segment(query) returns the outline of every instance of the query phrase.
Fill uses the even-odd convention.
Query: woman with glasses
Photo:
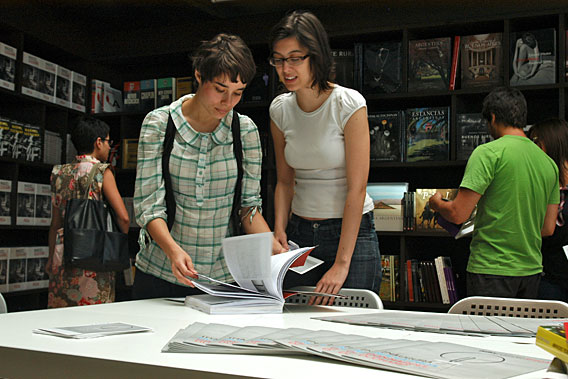
[[[136,219],[141,228],[139,242],[141,246],[136,259],[137,270],[133,288],[133,297],[137,299],[163,297],[180,297],[198,293],[191,280],[201,274],[224,282],[233,281],[221,249],[223,239],[231,233],[229,228],[234,201],[241,201],[236,205],[243,230],[247,233],[270,232],[261,212],[260,182],[262,163],[261,143],[256,125],[249,117],[236,113],[233,109],[241,99],[244,91],[255,75],[255,65],[251,52],[242,39],[234,35],[220,34],[202,43],[192,57],[195,78],[199,85],[195,93],[184,96],[168,105],[151,111],[144,119],[139,140],[134,200]],[[168,124],[173,125],[175,136],[169,157],[169,175],[175,207],[175,216],[168,212],[165,183],[162,159]],[[233,120],[237,116],[239,121],[243,176],[240,183],[241,197],[235,200],[238,172],[236,155],[236,143],[233,138]],[[273,246],[273,253],[282,253],[282,247],[276,241]]]
[[[276,97],[270,106],[271,128],[274,142],[277,170],[277,183],[275,191],[275,238],[286,248],[290,239],[301,246],[319,245],[311,255],[324,261],[322,265],[302,276],[289,272],[284,283],[288,288],[297,285],[315,285],[318,292],[336,293],[342,288],[364,288],[378,292],[380,284],[380,255],[373,217],[374,202],[366,192],[369,163],[370,140],[365,98],[356,91],[333,83],[334,65],[327,35],[320,21],[311,12],[295,11],[286,16],[273,28],[270,38],[271,55],[269,61],[275,68],[279,78],[289,92]],[[329,300],[318,298],[310,302],[327,304]]]
[[[78,153],[74,161],[67,164],[54,166],[51,176],[52,200],[52,218],[49,233],[49,256],[46,271],[49,276],[48,307],[53,308],[114,302],[115,296],[115,272],[96,272],[73,267],[67,267],[63,265],[64,221],[66,204],[69,199],[76,198],[84,198],[86,193],[98,200],[104,197],[113,209],[120,229],[123,233],[127,233],[129,228],[129,216],[121,196],[118,190],[115,179],[107,161],[112,142],[109,137],[109,126],[102,121],[91,117],[81,117],[71,131],[71,140]],[[89,174],[94,167],[95,172],[90,187],[87,188]]]
[[[553,235],[542,239],[543,275],[540,282],[538,295],[540,299],[557,300],[568,302],[568,258],[564,249],[568,242],[568,125],[566,121],[555,118],[550,118],[534,124],[529,131],[529,137],[546,153],[553,159],[559,169],[560,191],[560,204],[556,221],[556,225]]]

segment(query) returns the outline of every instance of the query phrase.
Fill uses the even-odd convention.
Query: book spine
[[[449,90],[454,90],[456,81],[458,63],[460,46],[460,36],[455,36],[454,38],[454,42],[452,60],[450,77],[449,86]]]
[[[443,259],[440,257],[436,257],[435,260],[436,269],[438,280],[440,286],[440,290],[443,304],[448,304],[450,303],[448,291],[446,283],[445,276],[443,270],[443,264],[441,259]]]
[[[412,273],[412,264],[411,260],[407,260],[406,270],[407,272],[407,280],[408,288],[407,286],[408,294],[408,301],[410,302],[414,302],[413,280]]]

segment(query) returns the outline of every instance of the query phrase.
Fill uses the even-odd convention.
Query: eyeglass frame
[[[311,55],[307,54],[303,56],[294,56],[286,58],[274,58],[273,56],[269,57],[268,62],[269,60],[269,64],[275,67],[281,67],[283,66],[285,62],[292,66],[298,66],[302,64],[305,60],[307,58]],[[280,60],[282,64],[277,64],[273,61]],[[292,59],[300,59],[296,62],[298,63],[293,63]]]
[[[109,138],[105,138],[101,140],[108,142],[109,146],[112,146],[114,142],[112,139]]]

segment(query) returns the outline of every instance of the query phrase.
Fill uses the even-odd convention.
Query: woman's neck
[[[312,112],[316,110],[327,100],[331,93],[334,87],[328,90],[320,92],[319,87],[315,86],[317,87],[311,88],[305,88],[296,91],[296,97],[298,105],[302,111],[307,112]]]
[[[214,131],[219,124],[219,120],[211,116],[207,111],[200,103],[200,99],[197,94],[182,103],[182,114],[187,121],[195,131],[203,133],[209,133]]]

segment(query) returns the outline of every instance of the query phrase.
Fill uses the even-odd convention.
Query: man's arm
[[[442,200],[441,194],[439,193],[434,194],[429,200],[429,204],[431,209],[438,212],[447,220],[456,224],[461,224],[467,220],[470,216],[481,197],[479,193],[466,188],[461,187],[456,197],[453,201],[448,201]]]
[[[558,212],[558,204],[548,204],[547,209],[545,217],[544,224],[541,230],[541,236],[546,237],[552,235],[555,229],[556,224],[556,220]]]

